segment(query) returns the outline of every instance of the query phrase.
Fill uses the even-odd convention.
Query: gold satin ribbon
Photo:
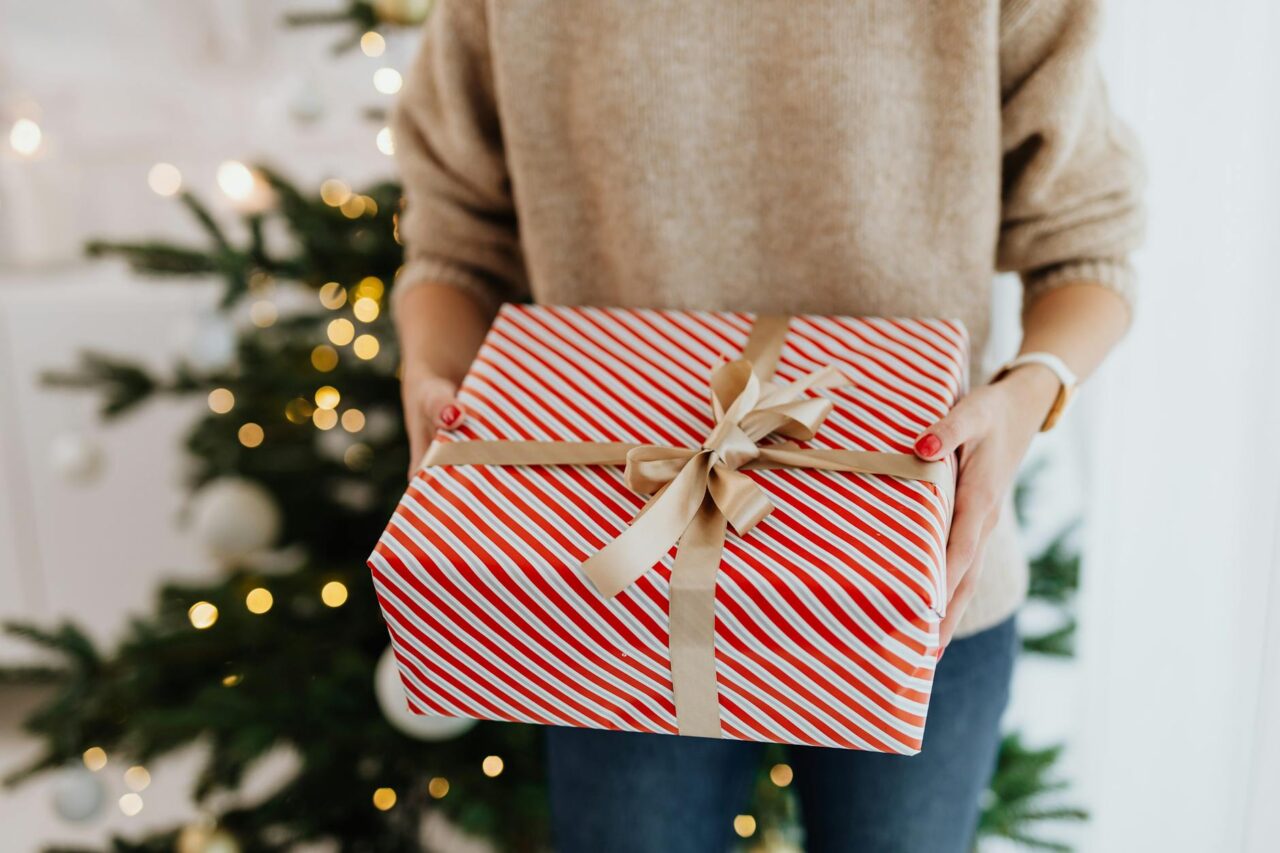
[[[760,445],[768,436],[801,441],[812,439],[832,408],[831,400],[806,393],[852,384],[832,366],[816,370],[785,386],[770,383],[789,327],[787,315],[757,318],[741,359],[714,368],[709,386],[715,425],[699,449],[611,442],[474,441],[433,443],[423,467],[462,465],[536,466],[583,465],[625,465],[624,477],[629,489],[651,498],[625,530],[584,562],[584,572],[603,596],[615,597],[678,545],[669,587],[669,645],[678,729],[682,735],[721,737],[714,654],[715,588],[727,526],[744,537],[774,509],[771,499],[743,470],[775,468],[810,469],[889,476],[931,482],[948,491],[952,487],[944,462],[924,462],[909,454],[800,448],[790,441]]]

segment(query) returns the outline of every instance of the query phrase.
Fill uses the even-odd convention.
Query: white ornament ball
[[[468,718],[454,718],[417,714],[409,709],[404,688],[392,648],[388,646],[380,658],[375,669],[374,687],[379,707],[393,727],[407,735],[424,741],[443,741],[459,736],[474,726],[476,721]]]
[[[50,463],[54,471],[65,480],[80,485],[88,484],[100,476],[105,466],[105,456],[101,447],[94,439],[80,433],[65,433],[54,438],[50,446]]]
[[[191,333],[187,347],[187,357],[193,367],[206,372],[215,372],[229,369],[234,362],[236,351],[236,331],[223,314],[209,314],[199,320],[196,329]]]
[[[281,510],[272,494],[255,481],[237,477],[222,477],[205,484],[193,496],[190,511],[190,526],[196,538],[212,556],[223,559],[241,559],[271,547],[279,536],[282,525]]]
[[[105,800],[105,789],[99,777],[82,766],[71,766],[60,772],[53,784],[53,807],[58,816],[67,822],[76,823],[87,821],[99,814]]]

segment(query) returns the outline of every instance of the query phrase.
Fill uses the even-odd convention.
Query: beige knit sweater
[[[1028,300],[1059,284],[1087,279],[1131,295],[1128,255],[1140,234],[1139,165],[1129,135],[1110,113],[1092,50],[1099,23],[1099,0],[821,0],[702,2],[611,0],[437,0],[419,59],[408,76],[392,130],[408,200],[399,228],[408,255],[396,291],[427,280],[457,285],[488,301],[530,296],[543,303],[747,311],[959,318],[980,354],[988,336],[991,282],[996,269],[1020,272]],[[959,631],[970,634],[1008,617],[1025,595],[1026,568],[1008,510],[987,546],[979,588]]]

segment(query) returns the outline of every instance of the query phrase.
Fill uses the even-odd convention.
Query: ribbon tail
[[[609,598],[614,597],[659,562],[678,541],[699,509],[706,491],[712,455],[705,451],[693,456],[661,494],[656,496],[634,522],[615,538],[583,563],[583,571],[600,593]]]
[[[726,520],[711,500],[704,500],[680,539],[670,583],[669,618],[669,651],[678,731],[682,735],[718,738],[722,736],[716,674],[714,643],[716,582],[726,530]]]

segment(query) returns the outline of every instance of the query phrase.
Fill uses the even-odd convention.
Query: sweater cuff
[[[1059,287],[1072,284],[1096,284],[1114,292],[1120,297],[1132,313],[1136,299],[1136,278],[1129,262],[1125,259],[1107,259],[1103,258],[1067,262],[1024,273],[1022,277],[1024,285],[1023,312],[1044,294]]]
[[[400,303],[409,291],[426,284],[440,284],[454,287],[464,292],[484,308],[492,313],[497,311],[503,301],[496,286],[485,277],[462,265],[436,257],[422,257],[407,263],[397,272],[391,294],[391,308],[393,313],[397,311]]]

